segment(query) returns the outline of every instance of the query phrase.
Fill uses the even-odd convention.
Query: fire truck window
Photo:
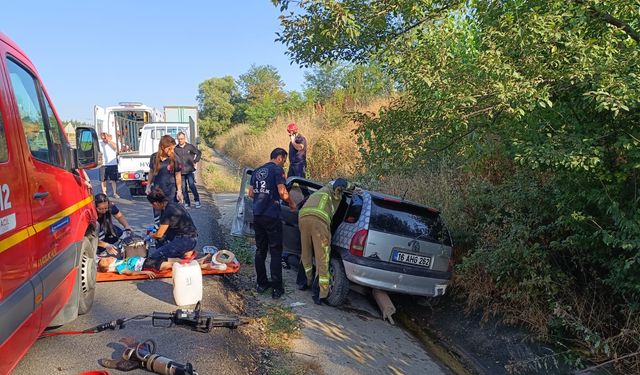
[[[35,79],[25,70],[13,61],[9,59],[7,59],[10,76],[12,86],[22,123],[24,131],[30,151],[36,159],[49,163],[50,159],[46,132],[41,107],[40,107]]]
[[[48,101],[43,93],[43,96],[47,113],[49,129],[49,136],[51,143],[49,148],[50,154],[50,159],[52,163],[65,168],[65,160],[63,156],[63,140],[65,140],[64,135],[62,135],[62,130]]]
[[[2,114],[0,111],[0,162],[6,162],[8,159],[8,148],[6,140],[5,132],[3,123],[2,118]]]

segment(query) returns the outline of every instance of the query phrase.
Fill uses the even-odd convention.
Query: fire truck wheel
[[[86,237],[83,239],[81,253],[79,274],[79,303],[78,314],[82,315],[87,313],[91,310],[94,300],[96,281],[96,267],[95,258],[91,253],[95,253],[95,249],[91,246],[92,242]]]

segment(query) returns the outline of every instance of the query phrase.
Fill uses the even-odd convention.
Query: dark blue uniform
[[[289,145],[289,156],[290,166],[288,172],[287,177],[296,176],[302,177],[306,177],[306,162],[307,142],[305,137],[298,133],[295,138],[295,144],[301,144],[305,147],[299,151],[295,149],[291,143]]]
[[[265,288],[270,285],[274,290],[283,291],[282,278],[282,270],[280,261],[282,254],[282,225],[280,219],[281,202],[277,184],[285,184],[285,176],[283,168],[272,162],[270,162],[254,170],[250,181],[253,192],[253,211],[256,246],[255,265],[258,287]],[[265,263],[267,252],[271,254],[270,268],[271,282],[267,279]]]

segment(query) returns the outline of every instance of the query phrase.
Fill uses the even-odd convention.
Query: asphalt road
[[[247,324],[234,331],[223,328],[215,328],[209,333],[198,333],[179,327],[163,328],[153,327],[149,319],[129,322],[123,330],[105,331],[97,334],[61,335],[38,340],[14,370],[14,375],[55,374],[79,374],[93,370],[104,370],[98,363],[99,358],[119,358],[124,347],[119,341],[122,337],[132,337],[140,341],[153,338],[157,345],[157,352],[181,363],[190,362],[199,374],[243,374],[252,372],[254,359],[249,348],[251,337],[247,334],[253,327]],[[72,323],[53,331],[82,330],[119,318],[126,318],[154,312],[172,312],[178,308],[173,301],[171,278],[150,280],[109,282],[97,284],[96,298],[92,310]],[[199,231],[198,248],[210,244],[220,246],[220,230],[215,219],[216,211],[208,194],[201,188],[203,208],[190,211]],[[144,197],[132,198],[123,183],[118,190],[122,198],[114,200],[136,232],[140,232],[152,222],[152,210]],[[221,276],[204,276],[203,305],[205,310],[223,313],[238,313],[231,302]],[[127,372],[108,370],[110,374],[150,374],[143,370]],[[101,192],[100,186],[94,183],[94,192]],[[89,177],[98,177],[94,171]]]

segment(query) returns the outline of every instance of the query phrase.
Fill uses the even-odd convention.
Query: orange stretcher
[[[129,275],[120,274],[112,272],[97,272],[96,281],[99,282],[120,281],[123,280],[131,280],[150,279],[145,275]],[[219,270],[212,269],[208,270],[201,270],[203,275],[230,274],[238,272],[240,268],[240,264],[235,261],[227,264],[227,269],[223,271]],[[170,268],[169,270],[159,271],[155,271],[156,275],[156,278],[167,278],[172,277],[172,271]]]

